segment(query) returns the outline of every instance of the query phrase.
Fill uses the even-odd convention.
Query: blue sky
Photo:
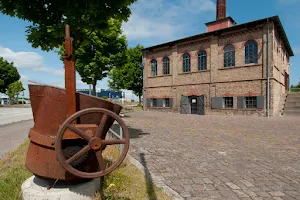
[[[130,47],[134,46],[139,43],[145,47],[200,33],[205,32],[205,27],[204,23],[215,20],[215,0],[137,0],[137,2],[131,6],[132,14],[128,22],[124,23],[122,27],[124,32],[127,37]],[[6,59],[15,63],[21,76],[26,89],[25,94],[28,98],[27,84],[29,79],[37,82],[64,87],[64,78],[63,63],[59,60],[59,56],[54,52],[44,52],[39,49],[35,49],[27,42],[25,33],[26,27],[30,23],[0,14],[1,29],[0,34],[0,55]],[[295,56],[291,58],[291,84],[295,84],[299,82],[300,78],[300,40],[299,36],[300,28],[300,0],[253,0],[249,1],[231,0],[227,0],[227,15],[233,17],[239,24],[276,15],[279,15],[294,52]],[[98,82],[97,89],[107,89],[107,79]],[[77,88],[81,88],[88,89],[87,85],[81,82],[79,75],[77,75]],[[126,91],[127,99],[132,97],[131,91]]]

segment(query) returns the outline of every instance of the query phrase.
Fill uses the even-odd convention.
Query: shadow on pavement
[[[140,153],[140,157],[141,163],[144,167],[144,171],[146,183],[147,191],[149,200],[157,200],[157,197],[155,191],[152,177],[147,167],[147,163],[146,162],[144,153]]]

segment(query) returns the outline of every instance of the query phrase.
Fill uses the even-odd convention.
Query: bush
[[[290,91],[293,92],[300,92],[300,88],[291,88]]]
[[[108,97],[106,96],[101,97],[104,99],[108,99]]]

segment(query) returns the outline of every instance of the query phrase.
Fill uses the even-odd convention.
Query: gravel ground
[[[170,187],[186,199],[227,199],[231,200],[240,199],[251,199],[255,200],[268,199],[300,199],[300,117],[280,117],[270,118],[234,116],[209,116],[183,115],[172,113],[150,112],[133,112],[126,115],[124,119],[129,128],[131,140],[130,154],[145,165],[152,173],[159,177]]]

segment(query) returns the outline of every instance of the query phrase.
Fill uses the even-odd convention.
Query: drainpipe
[[[267,66],[267,116],[269,119],[270,115],[270,80],[269,65],[269,27],[270,29],[269,24],[269,19],[267,19],[267,61],[266,62]]]
[[[142,51],[141,65],[140,65],[142,70],[143,82],[142,80],[143,86],[142,92],[143,96],[143,102],[141,102],[143,106],[143,110],[145,110],[146,107],[148,109],[147,105],[147,101],[146,96],[147,98],[145,90],[145,77],[144,68],[145,66],[143,53]]]

